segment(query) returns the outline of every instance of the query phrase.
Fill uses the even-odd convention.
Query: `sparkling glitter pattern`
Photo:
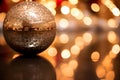
[[[43,51],[44,50],[49,47],[52,42],[53,42],[56,32],[56,26],[54,17],[50,11],[47,8],[40,4],[35,2],[21,2],[11,8],[8,12],[4,21],[3,28],[3,32],[6,40],[8,44],[11,47],[15,50],[23,54],[36,54]]]

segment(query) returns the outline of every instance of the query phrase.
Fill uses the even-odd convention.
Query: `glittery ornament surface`
[[[56,33],[56,26],[55,22],[54,17],[50,11],[47,8],[40,4],[36,2],[21,2],[11,8],[8,12],[4,21],[3,27],[3,31],[6,41],[10,47],[19,52],[23,54],[36,54],[41,52],[50,46],[50,45],[53,41]]]

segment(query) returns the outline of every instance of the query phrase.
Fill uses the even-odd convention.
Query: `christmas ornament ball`
[[[19,3],[14,6],[8,11],[3,24],[3,31],[5,39],[7,43],[11,48],[20,53],[25,54],[35,54],[39,53],[43,51],[50,46],[50,45],[53,41],[55,37],[56,31],[56,26],[54,17],[50,11],[47,8],[40,4],[36,2],[32,1],[30,2],[24,1]]]

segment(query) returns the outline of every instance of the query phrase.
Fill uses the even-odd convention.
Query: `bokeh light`
[[[50,47],[48,50],[48,55],[53,57],[57,55],[57,49],[54,47]]]
[[[69,36],[66,34],[64,33],[60,35],[59,38],[60,42],[64,44],[68,43],[69,39]]]
[[[91,58],[93,62],[95,62],[99,61],[100,57],[100,53],[96,51],[95,51],[91,54]]]
[[[112,51],[114,54],[118,54],[120,51],[120,46],[117,44],[115,44],[114,46],[113,44]]]
[[[76,55],[78,55],[80,52],[80,47],[76,45],[73,45],[70,50],[71,52],[71,54]]]
[[[108,41],[113,44],[118,42],[118,39],[116,33],[113,31],[109,31],[107,37]]]
[[[92,19],[91,18],[86,16],[86,17],[83,18],[83,20],[84,24],[89,25],[93,24],[92,23]]]
[[[61,57],[64,59],[66,59],[70,58],[71,54],[69,50],[68,49],[64,49],[61,53]]]
[[[71,15],[75,17],[76,19],[81,20],[84,16],[83,12],[79,9],[77,8],[72,8],[71,11]]]
[[[91,5],[91,9],[95,12],[99,12],[100,10],[100,6],[96,3],[92,3]]]
[[[69,24],[69,21],[67,19],[63,18],[61,18],[59,22],[60,27],[63,29],[64,29],[68,28]]]
[[[62,6],[61,9],[61,13],[64,14],[69,14],[70,12],[70,8],[67,6]]]
[[[74,5],[78,4],[78,0],[67,0],[71,3],[70,4]]]

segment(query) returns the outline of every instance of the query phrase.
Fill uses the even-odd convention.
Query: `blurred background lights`
[[[70,8],[67,6],[62,6],[61,9],[61,13],[64,14],[69,14],[70,12]]]
[[[95,51],[91,54],[91,58],[93,62],[97,62],[100,58],[100,53],[96,51]]]
[[[71,3],[70,4],[74,5],[78,4],[78,0],[67,0]]]
[[[63,29],[64,29],[68,28],[69,24],[68,20],[64,18],[61,18],[59,22],[60,27]]]
[[[115,75],[114,71],[109,71],[106,75],[106,79],[104,80],[114,80],[115,76]]]
[[[72,8],[71,11],[71,15],[75,17],[76,19],[81,20],[84,16],[83,12],[79,9],[77,8]]]
[[[115,44],[114,46],[113,44],[112,51],[114,54],[118,54],[120,51],[120,46],[117,44]]]
[[[80,47],[76,45],[73,45],[70,50],[71,52],[71,54],[76,55],[78,55],[80,52]]]
[[[68,63],[70,67],[74,70],[78,67],[78,62],[76,60],[72,60]]]
[[[99,12],[100,10],[100,6],[96,3],[92,3],[91,5],[91,9],[95,12]]]
[[[69,39],[69,36],[66,34],[64,33],[60,35],[59,38],[60,42],[64,44],[68,43]]]
[[[69,77],[73,77],[74,73],[72,68],[68,65],[64,67],[61,69],[61,73],[62,72],[64,76]]]
[[[118,8],[116,7],[115,6],[112,10],[112,11],[115,16],[119,16],[120,14],[120,12]]]
[[[57,55],[57,49],[54,47],[50,47],[48,50],[48,55],[53,57]]]
[[[82,37],[79,36],[75,38],[75,44],[81,48],[82,50],[84,48],[85,44],[85,43]]]
[[[106,74],[106,72],[105,68],[101,65],[99,65],[96,70],[96,75],[97,73],[98,78],[104,78]]]
[[[21,0],[10,0],[15,3],[16,3],[20,1]]]
[[[102,3],[107,7],[108,7],[113,14],[115,16],[119,16],[120,15],[120,11],[117,7],[112,1],[113,0],[101,0]]]
[[[87,32],[83,34],[83,38],[86,43],[90,43],[92,40],[92,35],[89,33]]]
[[[118,24],[116,20],[115,22],[115,19],[109,19],[108,22],[107,22],[109,27],[112,28],[118,28]]]
[[[86,16],[86,17],[83,18],[83,20],[84,24],[89,25],[93,24],[92,23],[92,19],[91,18]]]
[[[116,33],[113,31],[109,31],[107,37],[108,41],[113,44],[117,42],[118,41]]]
[[[69,50],[68,49],[64,49],[61,53],[61,57],[64,59],[66,59],[70,58],[71,54]]]

